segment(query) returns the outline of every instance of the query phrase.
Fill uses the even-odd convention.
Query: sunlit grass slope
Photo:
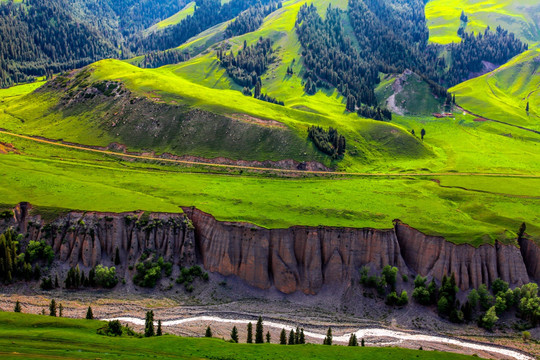
[[[0,316],[0,356],[4,359],[116,359],[146,359],[150,358],[171,359],[291,359],[299,360],[308,359],[356,359],[360,358],[370,360],[412,359],[425,360],[435,359],[446,360],[460,360],[473,359],[469,356],[431,351],[424,351],[385,347],[362,347],[328,346],[310,344],[294,346],[284,346],[275,344],[235,344],[216,338],[192,338],[169,335],[147,338],[121,337],[109,337],[96,334],[97,330],[106,324],[96,320],[83,320],[63,318],[52,318],[48,316],[38,315],[7,313],[3,312]]]
[[[516,57],[506,64],[491,73],[465,82],[449,90],[455,94],[457,102],[466,109],[475,113],[497,120],[533,129],[540,130],[540,49],[534,48]],[[529,113],[525,110],[529,102]]]
[[[443,44],[460,41],[457,32],[460,25],[460,17],[462,10],[469,16],[467,31],[472,32],[484,31],[487,26],[494,28],[499,25],[515,34],[523,40],[529,43],[539,42],[540,38],[539,18],[540,10],[540,0],[499,0],[495,1],[487,0],[431,0],[426,5],[425,11],[430,31],[430,41]]]

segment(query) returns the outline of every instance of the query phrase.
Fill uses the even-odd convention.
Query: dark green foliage
[[[252,325],[252,324],[250,321],[247,326],[247,342],[248,344],[252,344],[253,342]]]
[[[425,137],[426,133],[425,129],[422,128],[421,133],[421,138],[423,142],[424,139],[424,135]]]
[[[149,311],[146,313],[145,326],[144,337],[151,337],[155,335],[154,326],[153,321],[154,323],[154,315],[153,311]]]
[[[481,326],[488,330],[492,330],[492,329],[498,320],[499,318],[497,317],[496,312],[495,306],[491,306],[480,320],[480,326]]]
[[[98,329],[97,332],[99,335],[110,336],[114,337],[119,336],[126,335],[131,336],[135,336],[139,337],[140,335],[136,334],[133,330],[128,327],[125,327],[121,325],[120,321],[116,320],[112,320],[107,323],[104,327]]]
[[[16,276],[17,269],[20,264],[20,260],[18,256],[18,249],[19,243],[16,239],[16,235],[13,230],[9,229],[4,233],[0,235],[0,279],[5,283],[11,283],[14,279],[15,274]]]
[[[89,305],[86,315],[86,319],[89,320],[93,320],[93,314],[92,309]]]
[[[238,331],[236,327],[237,326],[234,326],[231,332],[231,341],[235,343],[238,343],[239,340]]]
[[[52,299],[49,306],[49,314],[50,316],[55,317],[57,316],[57,312],[56,301],[53,299]]]
[[[312,126],[308,128],[308,136],[313,142],[319,150],[326,154],[336,158],[340,157],[344,155],[346,150],[346,140],[344,136],[339,134],[337,130],[330,127],[328,131],[325,130],[321,127],[316,126]]]
[[[349,38],[345,36],[342,24],[342,10],[329,7],[324,20],[320,17],[315,6],[306,4],[301,6],[296,23],[296,31],[303,48],[303,63],[306,70],[303,74],[305,81],[305,90],[307,94],[314,94],[318,88],[336,88],[346,98],[352,96],[358,104],[376,105],[376,100],[373,88],[379,80],[378,71],[374,68],[369,66],[363,61]]]
[[[17,300],[14,308],[14,312],[19,313],[21,312],[21,305],[19,301]]]
[[[210,326],[207,326],[205,333],[205,337],[210,338],[214,335],[212,335],[212,331],[210,327]]]
[[[281,333],[280,334],[280,344],[283,345],[287,345],[287,338],[285,329],[282,329]]]
[[[162,324],[161,320],[158,320],[158,325],[156,333],[156,336],[162,336]]]
[[[266,336],[266,343],[271,343],[271,335],[269,331],[267,331]]]
[[[392,120],[392,114],[389,110],[385,108],[381,108],[378,106],[374,107],[365,105],[362,105],[358,108],[357,113],[358,115],[363,117],[381,121],[388,120],[388,121]]]
[[[179,276],[175,281],[179,284],[184,284],[185,288],[189,292],[193,291],[192,283],[198,278],[202,279],[204,281],[209,281],[209,276],[207,272],[203,272],[202,267],[195,265],[189,268],[181,268],[181,272]]]
[[[305,341],[304,329],[302,329],[304,328],[300,329],[300,332],[298,344],[303,344],[307,343]]]
[[[323,341],[323,345],[332,345],[333,339],[331,327],[329,327],[327,331],[326,337],[325,337]]]
[[[6,211],[0,211],[0,220],[8,221],[9,220],[12,218],[13,218],[14,214],[13,211],[9,210],[4,210]]]
[[[166,271],[168,277],[172,271],[172,264],[164,261],[163,257],[159,257],[157,261],[153,261],[153,257],[149,257],[144,260],[136,265],[136,273],[133,279],[134,283],[139,286],[151,288],[156,286],[157,281],[161,279],[163,271]],[[143,258],[141,256],[141,261]]]
[[[295,337],[295,333],[293,329],[292,328],[289,334],[288,341],[288,345],[294,345],[296,344]]]
[[[54,287],[52,279],[49,277],[47,278],[43,278],[41,283],[40,286],[41,289],[44,290],[49,291],[47,290],[52,290]]]
[[[264,343],[263,328],[263,321],[261,316],[259,316],[256,326],[255,335],[255,343],[260,344]]]
[[[483,285],[480,285],[477,291],[479,299],[479,303],[482,310],[486,311],[494,305],[494,297],[490,294],[488,289],[486,285],[482,284]]]
[[[387,284],[391,286],[392,289],[396,288],[395,287],[397,277],[397,273],[398,271],[397,267],[393,267],[389,265],[387,265],[383,267],[382,274]]]
[[[535,326],[540,323],[540,298],[538,295],[538,285],[535,283],[529,283],[521,287],[519,291],[514,291],[519,298],[518,305],[518,312],[520,317],[525,320],[529,322],[531,326]]]
[[[77,289],[82,285],[81,280],[81,272],[79,267],[78,265],[75,267],[73,267],[68,271],[67,276],[65,280],[65,285],[66,289]]]
[[[523,238],[523,237],[525,234],[526,228],[526,224],[524,223],[523,222],[520,226],[518,233],[518,240],[524,239]]]
[[[156,68],[167,65],[172,64],[177,64],[186,61],[190,59],[189,53],[180,51],[176,49],[169,49],[171,50],[159,51],[153,51],[144,55],[142,60],[139,65],[142,68]]]
[[[270,2],[267,6],[259,3],[242,13],[232,22],[228,25],[225,34],[228,38],[245,34],[257,30],[261,25],[265,17],[279,8],[281,8],[281,2]]]
[[[0,49],[0,59],[9,59],[9,61],[0,60],[0,87],[5,87],[21,82],[31,81],[37,76],[44,76],[70,69],[81,67],[100,59],[116,55],[117,53],[112,44],[102,38],[89,26],[80,22],[72,16],[64,1],[58,0],[27,0],[23,3],[19,4],[12,2],[0,2],[0,39],[2,39]]]
[[[348,344],[348,346],[358,346],[358,341],[356,335],[356,334],[352,333],[354,334],[351,334]]]
[[[361,346],[364,347],[365,347],[365,341],[363,337],[361,340]]]
[[[62,317],[63,315],[63,305],[60,303],[58,307],[58,311],[59,317]]]
[[[386,304],[390,306],[404,306],[408,304],[408,297],[407,293],[404,289],[398,297],[398,295],[396,291],[392,291],[387,295],[386,300]]]
[[[506,293],[506,292],[509,288],[509,284],[501,279],[499,278],[498,278],[494,280],[491,285],[492,293],[495,295],[499,295],[499,293]]]

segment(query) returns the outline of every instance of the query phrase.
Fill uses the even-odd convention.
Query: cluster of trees
[[[254,342],[257,344],[267,343],[271,343],[271,335],[268,330],[264,336],[264,328],[262,316],[259,316],[256,326],[255,333],[255,340],[253,340],[253,326],[251,322],[247,324],[247,334],[246,343],[251,344]],[[296,330],[291,329],[287,341],[287,333],[285,329],[282,329],[280,336],[280,345],[293,345],[304,344],[306,343],[305,339],[304,330],[297,327]],[[231,332],[231,342],[238,343],[239,341],[238,328],[234,326]],[[210,327],[208,325],[205,336],[211,338],[212,334]]]
[[[240,14],[234,21],[230,23],[226,29],[225,34],[228,38],[245,34],[257,30],[261,25],[265,17],[283,6],[280,1],[278,2],[271,2],[266,5],[259,3]]]
[[[181,267],[180,270],[180,274],[176,280],[177,284],[183,284],[187,292],[191,292],[195,289],[192,284],[196,278],[199,278],[206,282],[209,280],[209,276],[207,272],[204,272],[200,266],[196,265],[189,268]]]
[[[328,88],[335,87],[346,99],[350,96],[354,98],[354,102],[359,104],[376,105],[374,90],[375,84],[379,82],[378,71],[362,60],[358,52],[352,44],[351,39],[346,36],[342,24],[342,11],[329,7],[324,21],[320,16],[315,6],[311,5],[304,5],[300,8],[296,22],[296,31],[303,48],[302,52],[304,66],[306,70],[303,75],[305,81],[304,85],[306,93],[311,95],[317,92],[317,87]]]
[[[444,276],[440,287],[437,286],[434,280],[427,284],[427,279],[418,275],[414,282],[413,298],[421,305],[436,305],[439,315],[455,323],[470,322],[476,320],[478,325],[490,330],[494,327],[500,316],[506,312],[515,309],[516,315],[525,322],[522,326],[527,327],[534,327],[540,323],[540,298],[537,284],[531,283],[518,287],[513,290],[509,288],[509,284],[501,279],[494,280],[490,290],[487,285],[483,284],[469,292],[467,299],[462,305],[458,299],[459,289],[456,285],[454,274],[449,277]]]
[[[374,107],[363,105],[362,105],[358,108],[357,113],[358,115],[367,118],[369,118],[382,121],[386,120],[391,121],[392,119],[392,112],[386,108],[382,108],[378,106]]]
[[[166,28],[161,31],[155,32],[146,37],[141,36],[132,40],[131,47],[132,51],[138,53],[146,52],[156,50],[164,50],[173,48],[180,45],[190,38],[215,25],[234,18],[243,11],[257,4],[261,0],[232,0],[224,4],[219,0],[196,0],[196,6],[193,15],[189,15],[178,24]],[[260,2],[264,5],[270,2],[266,0]]]
[[[144,335],[145,337],[162,336],[162,325],[161,320],[158,320],[157,331],[154,327],[154,312],[149,310],[146,314]]]
[[[312,126],[308,128],[308,138],[312,141],[319,150],[335,159],[341,157],[345,154],[346,148],[346,140],[344,136],[339,134],[337,130],[331,127],[330,127],[328,131],[324,130],[322,127],[316,126]]]
[[[252,96],[260,100],[284,106],[284,103],[275,98],[261,92],[262,86],[261,76],[265,73],[269,66],[275,59],[273,55],[272,42],[270,39],[264,39],[261,37],[255,45],[248,46],[245,40],[242,48],[236,55],[231,51],[227,54],[222,49],[218,49],[217,56],[220,62],[221,66],[225,68],[227,73],[233,80],[237,84],[244,87],[242,93],[247,96]]]
[[[369,268],[365,266],[360,269],[360,278],[359,282],[364,286],[370,288],[375,288],[380,296],[386,296],[386,304],[390,306],[404,306],[408,304],[409,300],[407,292],[403,290],[398,294],[396,288],[398,269],[387,264],[382,270],[381,276],[369,275]]]
[[[11,1],[0,3],[0,59],[0,87],[6,87],[18,83],[32,80],[36,77],[44,76],[70,69],[81,67],[97,60],[112,56],[117,56],[118,52],[110,42],[106,40],[85,24],[77,21],[69,12],[63,0],[27,0],[22,3],[15,3]]]
[[[143,56],[143,58],[138,67],[147,68],[157,68],[165,65],[172,64],[176,64],[184,61],[189,60],[190,56],[188,52],[182,52],[176,49],[170,49],[172,50],[160,51],[153,51]]]
[[[50,264],[54,258],[54,253],[51,246],[46,244],[45,241],[30,241],[25,253],[20,251],[20,242],[22,239],[22,235],[18,235],[11,229],[9,229],[0,235],[0,281],[6,283],[11,283],[18,279],[29,281],[33,279],[39,280],[41,276],[41,270],[40,265],[36,262],[46,262],[46,264]]]
[[[133,278],[134,283],[139,286],[144,287],[152,288],[156,286],[157,281],[161,279],[164,272],[166,276],[170,276],[172,273],[172,263],[164,261],[163,257],[159,257],[155,262],[152,255],[151,257],[148,252],[144,252],[141,258],[141,262],[137,263],[136,268],[136,273]]]
[[[69,269],[65,281],[64,281],[66,289],[78,289],[81,287],[95,287],[112,288],[116,286],[118,282],[118,279],[115,267],[106,267],[100,264],[90,270],[87,277],[83,271],[81,271],[78,265]],[[55,283],[55,287],[58,287],[58,281],[56,278]]]
[[[498,26],[494,32],[489,27],[482,33],[475,34],[463,33],[461,42],[459,43],[450,45],[451,57],[451,63],[448,72],[444,75],[443,82],[448,86],[453,86],[469,78],[471,73],[479,73],[483,68],[482,60],[500,65],[505,63],[513,57],[528,49],[528,45],[524,44],[512,34]]]

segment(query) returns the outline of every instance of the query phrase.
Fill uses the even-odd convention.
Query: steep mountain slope
[[[530,43],[540,42],[540,0],[500,0],[496,1],[474,0],[429,0],[426,5],[426,15],[430,32],[430,41],[435,43],[446,44],[453,42],[459,42],[458,29],[465,25],[466,32],[483,32],[487,26],[494,28],[500,26],[514,33],[523,40]],[[469,19],[466,24],[459,19],[463,10]]]
[[[480,77],[469,80],[449,90],[456,95],[457,103],[473,113],[492,119],[540,131],[540,49],[535,48],[516,57],[506,64],[492,72]]]

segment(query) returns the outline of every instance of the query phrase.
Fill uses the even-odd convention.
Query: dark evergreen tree
[[[210,327],[211,326],[207,326],[205,334],[205,337],[211,338],[213,335],[212,336],[212,331]]]
[[[264,343],[263,323],[262,317],[260,315],[259,317],[256,325],[255,338],[255,343],[260,344]]]
[[[357,339],[356,334],[352,333],[354,334],[351,334],[349,341],[348,346],[358,346],[358,342]]]
[[[423,141],[426,134],[425,128],[424,130],[422,127],[421,133],[421,137],[422,141]]]
[[[148,311],[146,314],[145,325],[145,329],[144,336],[147,337],[151,337],[155,335],[154,326],[154,315],[153,311]]]
[[[292,328],[289,334],[288,343],[288,345],[294,345],[296,344],[295,339],[295,333],[293,329]]]
[[[266,336],[266,343],[271,343],[271,335],[269,331],[267,331]]]
[[[304,344],[306,343],[305,340],[304,330],[303,327],[300,331],[299,342],[299,344]]]
[[[282,329],[281,333],[280,334],[280,344],[283,345],[287,345],[287,337],[285,329]]]
[[[21,305],[19,301],[17,300],[14,308],[14,312],[19,313],[21,312]]]
[[[326,337],[325,337],[323,341],[323,345],[332,345],[333,341],[333,339],[331,327],[329,327],[327,331]]]
[[[93,320],[93,312],[91,307],[89,306],[87,310],[86,317],[87,320]]]
[[[120,265],[121,261],[120,258],[119,250],[117,246],[115,253],[115,258],[114,263],[116,266]]]
[[[252,325],[252,324],[250,321],[247,326],[247,342],[248,344],[252,344],[253,342]]]
[[[239,340],[238,331],[236,327],[237,326],[234,326],[231,332],[231,339],[234,343],[238,343]]]
[[[158,324],[156,334],[156,336],[162,336],[162,324],[161,320],[158,320]]]
[[[56,303],[54,299],[52,299],[49,306],[49,314],[50,316],[55,317],[57,316],[57,310]]]

